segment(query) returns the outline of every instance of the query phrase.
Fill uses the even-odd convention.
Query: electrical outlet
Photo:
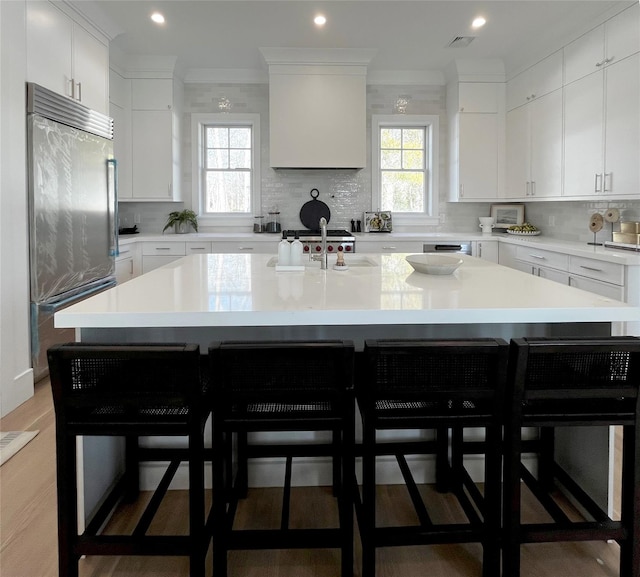
[[[548,220],[548,225],[551,227],[555,227],[555,215],[549,215]]]
[[[140,213],[135,213],[134,216],[134,224],[141,224],[141,217]]]

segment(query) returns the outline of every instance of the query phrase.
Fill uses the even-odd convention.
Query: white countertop
[[[640,307],[635,307],[476,258],[460,255],[464,262],[454,274],[445,276],[424,275],[413,271],[403,254],[365,255],[346,255],[349,271],[332,270],[334,259],[330,257],[330,269],[308,268],[303,272],[279,272],[267,264],[273,256],[257,254],[205,254],[187,256],[56,313],[54,322],[57,327],[97,328],[116,327],[168,327],[433,324],[587,322],[640,320]],[[366,259],[374,262],[376,266],[355,266]]]
[[[490,235],[470,232],[464,233],[393,233],[354,233],[356,240],[356,252],[359,243],[391,240],[400,241],[410,241],[414,240],[427,242],[431,240],[447,241],[493,241],[504,243],[533,246],[541,249],[553,250],[576,256],[580,256],[630,266],[640,266],[640,252],[618,249],[607,248],[602,246],[593,246],[583,243],[564,241],[542,235],[538,236],[515,236],[504,233],[497,233]],[[216,233],[162,234],[141,234],[120,236],[119,241],[122,246],[138,241],[153,242],[227,241],[278,242],[282,236],[277,234],[266,233],[256,234],[249,232],[221,232]]]

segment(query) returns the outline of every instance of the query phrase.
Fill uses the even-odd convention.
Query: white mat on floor
[[[8,460],[21,449],[38,434],[39,431],[20,431],[0,432],[0,466]]]

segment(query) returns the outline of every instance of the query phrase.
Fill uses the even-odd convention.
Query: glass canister
[[[268,219],[266,227],[266,231],[272,233],[277,233],[281,232],[281,227],[279,219],[280,211],[272,211],[268,213]]]
[[[259,215],[254,217],[254,221],[253,230],[254,233],[260,233],[264,232],[265,228],[264,221],[264,217],[263,215]]]

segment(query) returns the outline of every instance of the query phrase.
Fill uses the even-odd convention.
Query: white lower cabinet
[[[356,253],[423,253],[423,245],[425,241],[417,240],[411,241],[389,239],[385,241],[356,241]]]
[[[499,263],[506,266],[556,282],[596,294],[606,298],[634,303],[637,298],[631,289],[634,283],[627,285],[627,271],[624,265],[587,257],[575,256],[547,250],[541,250],[534,247],[515,246],[500,242],[499,255]],[[613,323],[612,332],[617,335],[634,334],[637,330],[637,323]]]
[[[142,272],[146,273],[185,256],[186,254],[186,242],[144,242],[142,248]]]
[[[208,254],[212,252],[212,242],[195,242],[191,241],[185,243],[185,255],[198,254]]]
[[[119,253],[115,260],[115,271],[117,283],[121,284],[139,275],[141,271],[139,247],[137,243],[120,246]]]
[[[218,253],[237,253],[260,254],[277,254],[277,248],[280,239],[278,238],[271,241],[261,241],[257,242],[253,241],[212,241],[213,252]]]
[[[498,242],[494,240],[483,240],[481,241],[474,241],[472,244],[472,252],[473,256],[493,262],[498,263],[499,259],[498,248]]]

